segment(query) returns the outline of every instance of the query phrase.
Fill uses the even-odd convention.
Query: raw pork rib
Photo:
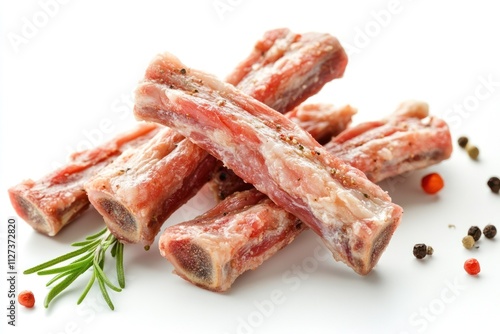
[[[246,191],[234,193],[209,211],[193,220],[168,227],[162,235],[159,242],[160,253],[174,265],[176,274],[194,284],[209,290],[221,292],[230,288],[235,279],[245,271],[256,268],[265,260],[290,243],[306,226],[301,221],[272,202],[268,197],[254,189]]]
[[[161,126],[148,123],[138,125],[135,129],[119,135],[114,139],[95,148],[73,154],[68,164],[50,173],[37,181],[26,180],[15,186],[11,187],[8,191],[11,202],[17,214],[37,231],[50,236],[54,236],[66,225],[71,222],[89,206],[89,201],[83,186],[87,180],[128,148],[139,146],[152,137]]]
[[[299,225],[293,215],[286,215],[286,211],[265,201],[256,189],[233,193],[210,211],[190,221],[167,227],[159,239],[160,253],[174,265],[174,272],[188,281],[201,287],[215,291],[224,291],[229,289],[238,276],[248,270],[254,269],[289,243],[303,230],[304,225]],[[434,123],[439,126],[428,125],[419,118],[428,112],[415,116],[404,117],[399,107],[396,112],[381,123],[411,123],[412,127],[396,127],[393,132],[377,133],[385,137],[370,136],[370,140],[363,142],[367,150],[356,149],[348,155],[351,160],[345,160],[349,163],[363,159],[380,159],[379,154],[375,148],[379,147],[378,142],[382,141],[391,147],[407,147],[408,151],[397,149],[392,152],[392,159],[403,165],[396,169],[391,163],[378,164],[377,172],[373,172],[373,167],[366,163],[360,166],[368,168],[372,181],[379,182],[388,177],[393,177],[406,172],[435,164],[449,157],[452,147],[449,130],[441,121],[433,120],[430,124]],[[442,152],[429,159],[423,159],[417,163],[406,163],[405,159],[415,153],[413,140],[424,141],[428,152]],[[278,229],[274,220],[269,220],[267,217],[281,217]],[[256,197],[259,202],[258,206],[247,201]],[[236,202],[247,200],[238,207],[231,207]],[[424,151],[419,151],[419,156],[425,156]],[[369,143],[375,142],[374,147]],[[365,136],[364,132],[358,136]],[[370,146],[375,150],[369,150]]]
[[[367,179],[363,173],[329,153],[305,131],[281,114],[241,92],[233,86],[222,82],[210,75],[188,68],[172,55],[164,54],[157,57],[148,68],[145,79],[138,87],[134,111],[137,118],[161,123],[175,129],[224,163],[245,181],[254,185],[256,189],[266,194],[275,203],[295,215],[320,235],[336,260],[343,261],[358,273],[363,275],[369,273],[386,247],[401,219],[402,208],[392,203],[387,193]]]
[[[284,114],[286,116],[312,135],[318,142],[328,140],[345,130],[352,120],[352,116],[356,113],[356,109],[348,105],[337,107],[331,104],[319,103],[315,104],[302,104],[292,110]],[[253,185],[246,183],[232,171],[224,166],[220,165],[213,174],[208,186],[215,195],[216,200],[223,199],[236,191],[240,191],[250,189]]]
[[[199,190],[209,179],[210,175],[216,166],[217,160],[199,147],[193,144],[172,129],[165,127],[146,143],[138,148],[126,151],[112,163],[95,175],[85,186],[89,199],[92,204],[104,218],[109,230],[121,241],[129,243],[142,243],[147,246],[152,244],[164,221]]]
[[[328,151],[364,172],[371,181],[378,182],[391,176],[431,166],[449,158],[452,152],[451,136],[447,124],[442,120],[429,115],[428,104],[418,101],[406,101],[396,108],[394,113],[387,118],[382,120],[362,123],[347,129],[331,140],[325,147]],[[230,170],[226,168],[220,168],[209,183],[216,196],[220,200],[234,192],[250,189],[252,185],[245,182]]]
[[[267,31],[261,40],[256,43],[252,52],[226,79],[227,82],[236,86],[242,91],[278,111],[284,113],[289,111],[311,96],[320,91],[324,84],[332,80],[343,76],[348,60],[347,54],[336,38],[328,34],[311,32],[300,34],[293,33],[288,29],[284,28]]]
[[[348,105],[337,107],[331,104],[321,103],[314,104],[302,104],[284,115],[299,125],[303,129],[310,133],[319,143],[323,144],[346,129],[352,120],[352,116],[356,113],[356,109]]]
[[[110,231],[122,242],[151,244],[163,223],[175,210],[185,203],[209,180],[211,175],[220,165],[213,157],[194,144],[167,128],[156,135],[152,141],[122,156],[90,180],[85,187],[90,201],[99,213],[103,216]],[[326,34],[309,33],[302,36],[285,29],[271,31],[265,34],[263,39],[257,43],[251,55],[230,75],[232,84],[236,85],[245,92],[256,95],[271,106],[284,112],[289,107],[295,107],[299,102],[318,90],[328,81],[341,76],[347,63],[345,53],[336,39]],[[354,112],[351,107],[335,108],[326,106],[322,108],[332,116],[342,116],[341,120],[347,123]],[[312,72],[307,75],[297,76],[305,67]],[[305,118],[302,114],[296,113],[296,119]],[[326,128],[321,131],[334,131],[335,129]]]
[[[424,168],[450,158],[452,151],[452,144],[450,131],[444,120],[434,117],[428,117],[428,106],[420,103],[405,103],[399,107],[393,115],[387,119],[377,122],[365,123],[348,129],[338,136],[332,139],[325,147],[328,151],[348,162],[353,166],[363,171],[373,181],[381,180],[394,175],[402,174],[408,171]]]

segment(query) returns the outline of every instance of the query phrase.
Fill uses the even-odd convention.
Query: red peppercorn
[[[464,264],[464,268],[467,273],[471,275],[475,275],[479,274],[480,270],[480,265],[477,259],[473,258],[469,258],[471,259],[466,260]]]
[[[23,290],[25,291],[21,291],[18,296],[18,300],[19,304],[28,308],[32,308],[33,307],[35,303],[35,299],[34,295],[31,291],[27,290]]]
[[[422,178],[421,183],[422,188],[426,193],[430,194],[434,194],[440,191],[444,186],[444,181],[441,176],[437,173],[431,173],[429,174],[428,174]]]

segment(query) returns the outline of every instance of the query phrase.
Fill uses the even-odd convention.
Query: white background
[[[32,289],[37,297],[35,309],[18,308],[16,329],[6,325],[7,281],[1,278],[1,324],[10,333],[99,333],[105,330],[134,332],[154,330],[171,333],[429,333],[474,331],[483,328],[497,328],[500,308],[500,241],[481,238],[478,249],[465,250],[460,243],[470,225],[500,224],[500,198],[486,187],[488,177],[500,174],[500,47],[499,40],[500,22],[494,1],[432,1],[428,0],[326,1],[203,0],[197,1],[85,1],[2,1],[1,12],[1,131],[1,248],[5,255],[6,220],[15,214],[6,196],[6,189],[26,178],[39,178],[66,160],[68,153],[111,138],[135,122],[132,113],[132,93],[153,55],[166,50],[178,56],[185,64],[224,77],[249,51],[266,30],[287,26],[297,32],[315,31],[335,34],[348,51],[350,59],[344,78],[331,83],[310,100],[338,104],[349,103],[358,108],[355,123],[385,117],[404,99],[418,99],[428,102],[432,113],[449,121],[455,143],[459,135],[467,135],[481,150],[479,161],[474,162],[456,145],[451,159],[436,166],[381,184],[405,211],[403,221],[374,271],[366,277],[359,277],[344,265],[314,255],[321,243],[309,231],[256,270],[240,277],[228,293],[220,294],[198,289],[171,273],[173,267],[161,257],[154,244],[148,253],[138,246],[125,246],[126,290],[111,295],[117,310],[108,311],[96,286],[80,307],[75,303],[86,281],[79,281],[45,310],[43,305],[46,277],[18,275],[17,290]],[[18,266],[20,271],[70,250],[69,244],[99,229],[103,223],[97,212],[91,210],[53,239],[36,233],[22,221],[18,221]],[[211,205],[207,192],[193,199],[168,220],[167,225],[193,217]],[[419,185],[421,177],[430,171],[438,171],[445,178],[446,186],[436,197],[424,194]],[[412,256],[413,244],[423,242],[433,246],[436,253],[420,262]],[[464,260],[476,256],[483,268],[478,278],[467,275],[463,269]],[[1,268],[6,268],[7,256],[3,255]]]

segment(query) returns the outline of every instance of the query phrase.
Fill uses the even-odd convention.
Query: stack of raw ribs
[[[175,267],[175,273],[193,284],[214,291],[226,291],[240,274],[257,267],[309,228],[318,235],[337,261],[343,262],[360,275],[367,275],[376,264],[401,220],[403,211],[377,183],[387,178],[436,164],[450,157],[452,149],[450,132],[445,121],[429,115],[428,104],[416,101],[405,101],[384,119],[352,125],[351,121],[356,109],[348,105],[339,107],[326,103],[306,103],[306,99],[320,91],[331,80],[342,77],[348,62],[347,55],[337,39],[328,34],[318,33],[297,34],[286,28],[267,31],[255,45],[249,56],[237,66],[224,82],[209,74],[190,68],[168,53],[158,55],[150,64],[136,91],[134,113],[138,121],[137,127],[93,149],[73,154],[66,166],[37,181],[27,180],[9,189],[10,199],[19,216],[39,232],[53,236],[91,205],[103,216],[108,229],[123,243],[153,244],[157,235],[160,253]],[[192,220],[161,228],[165,221],[204,187],[214,192],[218,202],[213,208]]]

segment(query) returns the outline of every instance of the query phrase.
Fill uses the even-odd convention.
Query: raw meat
[[[286,116],[312,135],[318,142],[323,142],[327,139],[329,140],[334,136],[345,130],[352,120],[352,116],[356,113],[356,109],[348,105],[337,107],[331,104],[321,103],[313,104],[301,104],[289,112],[285,113]],[[208,186],[214,194],[217,201],[223,199],[236,191],[248,190],[254,186],[245,182],[231,170],[220,164],[214,172]]]
[[[128,243],[142,243],[147,246],[151,245],[165,220],[177,209],[195,195],[198,191],[209,179],[212,172],[216,166],[217,160],[199,147],[195,145],[170,128],[165,127],[146,143],[138,148],[126,151],[112,163],[95,175],[85,186],[89,199],[92,204],[104,218],[108,228],[120,241]]]
[[[279,207],[263,194],[254,189],[246,191],[235,193],[204,214],[191,221],[168,227],[161,237],[159,243],[160,253],[174,265],[176,273],[188,281],[201,287],[214,291],[225,291],[230,288],[235,279],[245,271],[257,268],[261,263],[294,240],[297,235],[305,229],[306,225],[289,213]]]
[[[349,105],[338,107],[331,104],[321,103],[317,103],[313,104],[302,104],[284,115],[296,123],[303,129],[310,133],[312,137],[316,139],[319,143],[323,144],[346,129],[352,120],[352,116],[356,113],[356,109]]]
[[[171,54],[166,53],[158,56],[150,65],[144,81],[138,87],[134,112],[137,118],[170,126],[223,162],[245,181],[254,185],[256,189],[266,194],[272,201],[300,219],[322,238],[336,260],[344,262],[361,275],[369,273],[386,247],[401,219],[403,209],[393,203],[387,193],[367,179],[364,174],[328,152],[304,130],[281,114],[240,91],[233,86],[222,82],[213,76],[187,67]]]
[[[392,116],[380,121],[365,123],[349,128],[324,146],[330,152],[348,162],[353,166],[363,171],[369,179],[376,182],[394,175],[399,175],[409,171],[420,169],[440,162],[450,157],[452,152],[452,143],[450,131],[444,120],[429,115],[428,106],[422,102],[410,101],[399,106]]]
[[[173,264],[175,273],[192,283],[204,288],[215,291],[226,291],[241,274],[248,270],[254,269],[284,246],[294,240],[297,235],[302,232],[304,225],[299,225],[294,217],[286,214],[285,210],[276,206],[268,206],[258,191],[254,189],[235,193],[219,203],[213,210],[190,221],[178,224],[167,228],[160,237],[159,246],[161,254]],[[417,117],[405,117],[399,110],[381,123],[396,123],[396,119],[403,123],[411,123],[413,127],[403,127],[392,132],[386,132],[386,136],[382,138],[374,136],[370,140],[376,142],[381,140],[388,145],[399,147],[409,146],[409,139],[422,140],[426,145],[426,149],[431,152],[441,151],[438,155],[441,159],[422,159],[427,167],[448,158],[452,148],[448,126],[434,118],[431,124],[436,122],[439,126],[425,126],[420,117],[427,115],[428,110]],[[367,167],[373,182],[379,182],[386,178],[397,176],[402,172],[408,172],[424,167],[421,163],[404,163],[409,153],[404,150],[399,149],[392,152],[392,159],[405,166],[396,169],[391,163],[381,163],[376,173],[369,164],[362,164],[361,167]],[[348,155],[354,162],[363,159],[368,160],[379,155],[375,150],[371,150],[370,154],[360,149],[356,149]],[[280,217],[278,230],[272,217]],[[282,241],[273,248],[272,240]],[[370,141],[365,141],[363,145],[370,146]],[[233,207],[235,202],[242,204],[238,207]],[[254,204],[247,199],[256,199]],[[411,146],[409,152],[415,152]],[[422,150],[419,155],[425,155]],[[358,125],[352,129],[362,127]],[[256,252],[255,248],[262,251]],[[255,205],[259,201],[259,206]]]
[[[235,70],[226,78],[226,82],[235,85],[242,91],[281,113],[288,112],[308,98],[316,93],[328,82],[336,78],[342,77],[348,62],[347,54],[337,39],[329,34],[310,32],[302,34],[293,33],[288,29],[284,28],[267,31],[261,40],[256,43],[253,50],[247,58],[239,64]]]
[[[85,186],[91,203],[103,216],[110,231],[119,239],[124,242],[150,245],[164,222],[174,211],[189,200],[209,179],[211,174],[220,166],[213,157],[188,140],[184,140],[172,130],[166,129],[154,137],[151,142],[124,155],[99,173]],[[257,44],[253,52],[230,76],[231,83],[248,93],[283,111],[294,107],[301,101],[320,89],[326,82],[342,75],[347,62],[345,53],[336,39],[326,34],[309,33],[302,36],[291,32],[287,29],[269,31]],[[354,111],[351,107],[336,108],[324,105],[325,121],[328,117],[339,116],[338,122],[348,122]],[[304,119],[309,112],[295,112],[295,120]],[[335,128],[321,128],[322,132],[335,131]],[[308,74],[298,75],[305,69],[309,70]]]
[[[126,149],[140,145],[152,137],[161,126],[150,123],[140,123],[135,129],[119,135],[110,141],[95,148],[73,154],[67,164],[36,181],[26,180],[12,187],[8,191],[11,202],[17,214],[33,228],[38,232],[52,236],[56,235],[63,227],[71,222],[90,206],[84,187],[85,182],[93,175],[108,164]]]

